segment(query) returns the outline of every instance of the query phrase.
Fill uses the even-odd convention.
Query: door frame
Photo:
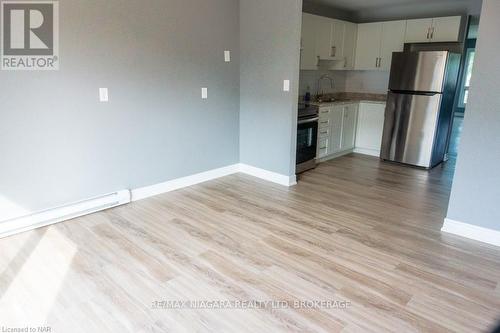
[[[467,39],[464,44],[464,48],[462,56],[461,67],[459,79],[456,92],[457,96],[455,100],[455,113],[460,113],[464,114],[466,108],[460,106],[460,98],[462,95],[461,93],[465,83],[466,75],[466,70],[468,57],[467,56],[468,50],[472,48],[475,49],[476,47],[476,39]]]

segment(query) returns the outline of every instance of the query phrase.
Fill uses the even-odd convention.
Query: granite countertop
[[[364,102],[381,104],[385,104],[387,99],[387,95],[383,94],[356,93],[355,93],[349,92],[345,93],[338,93],[326,95],[323,97],[325,101],[311,101],[310,104],[320,106],[325,106],[337,104],[344,104]],[[300,99],[303,100],[303,98]]]
[[[362,99],[350,99],[348,100],[336,100],[328,102],[310,102],[311,105],[322,106],[327,106],[343,104],[359,103],[364,102],[364,103],[381,104],[387,104],[385,103],[387,102],[378,100]]]

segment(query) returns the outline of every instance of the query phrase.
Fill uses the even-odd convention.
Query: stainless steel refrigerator
[[[381,153],[382,159],[425,168],[432,168],[444,161],[447,148],[449,135],[453,120],[453,111],[455,92],[458,78],[460,62],[460,55],[446,51],[422,51],[418,52],[394,52],[392,63]]]

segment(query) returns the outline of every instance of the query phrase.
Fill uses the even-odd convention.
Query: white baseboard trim
[[[290,177],[269,171],[244,164],[235,164],[232,165],[212,170],[192,175],[145,187],[134,189],[131,191],[132,195],[131,201],[137,201],[154,196],[166,193],[205,182],[226,176],[241,172],[258,178],[285,186],[291,186],[296,185],[296,177],[294,176]]]
[[[136,201],[177,190],[183,188],[191,186],[212,180],[240,172],[239,171],[239,164],[236,164],[228,166],[184,177],[175,179],[165,182],[132,190],[132,201]]]
[[[446,218],[443,226],[441,230],[443,232],[452,234],[460,236],[496,246],[500,246],[500,231],[485,228],[461,222]]]
[[[354,150],[354,154],[355,153],[372,156],[376,157],[380,157],[380,150],[373,149],[369,149],[356,147]]]
[[[292,186],[296,184],[296,176],[291,177],[243,164],[232,165],[153,185],[132,190],[124,190],[101,196],[34,213],[20,217],[0,221],[0,238],[5,237],[26,231],[54,224],[125,204],[180,189],[240,172],[259,178],[285,186]]]
[[[263,169],[244,164],[239,164],[239,172],[247,174],[261,179],[281,185],[289,187],[293,186],[297,184],[296,177],[295,175],[291,176],[288,176],[273,172]]]
[[[127,189],[109,194],[89,199],[42,211],[19,217],[13,218],[8,220],[0,221],[0,238],[2,238],[23,232],[54,224],[107,209],[130,203],[130,193]]]

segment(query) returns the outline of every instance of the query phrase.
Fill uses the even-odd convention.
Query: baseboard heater
[[[103,210],[126,204],[131,202],[131,195],[129,190],[124,190],[73,203],[58,207],[3,221],[0,221],[0,238],[2,238],[15,234],[42,227],[72,219]]]

